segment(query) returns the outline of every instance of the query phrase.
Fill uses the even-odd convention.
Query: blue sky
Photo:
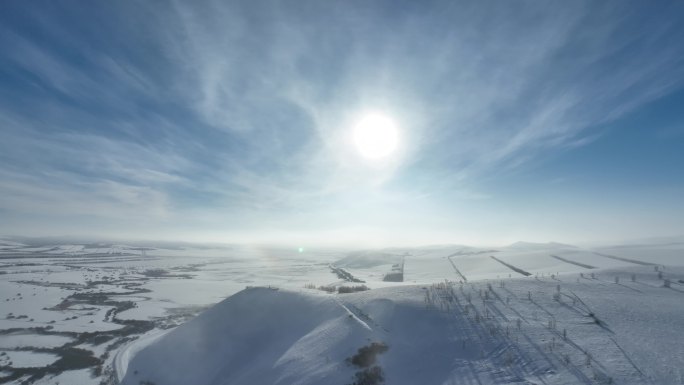
[[[683,2],[568,1],[271,1],[123,2],[15,1],[3,4],[0,27],[0,235],[77,235],[113,238],[309,244],[374,245],[442,243],[501,244],[522,239],[532,241],[599,242],[684,234],[684,8]],[[350,138],[354,123],[368,112],[380,112],[394,119],[399,129],[399,148],[388,159],[373,162],[359,156]]]

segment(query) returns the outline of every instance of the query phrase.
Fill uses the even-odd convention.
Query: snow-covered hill
[[[377,364],[386,384],[588,384],[603,383],[636,384],[679,384],[684,382],[684,345],[678,342],[684,329],[684,286],[677,280],[684,279],[684,268],[669,267],[659,276],[652,266],[635,266],[609,270],[593,270],[593,274],[552,275],[464,283],[446,282],[432,285],[396,286],[353,294],[333,295],[311,290],[288,291],[253,287],[234,295],[142,350],[131,362],[122,384],[129,385],[144,383],[165,384],[353,384],[357,374],[369,369],[348,362],[358,351],[374,342],[385,344],[389,350],[377,355]],[[662,287],[666,278],[671,287]]]
[[[385,384],[594,384],[598,383],[643,384],[682,384],[684,355],[679,333],[684,329],[684,242],[639,243],[586,249],[555,243],[510,245],[484,248],[451,245],[359,251],[238,247],[219,247],[97,243],[52,243],[29,239],[5,240],[0,251],[0,295],[5,316],[0,315],[0,382],[46,384],[158,384],[370,384],[382,377]],[[351,294],[327,294],[344,286],[362,286],[372,290]]]

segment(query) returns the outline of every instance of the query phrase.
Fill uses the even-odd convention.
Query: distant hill
[[[552,249],[567,248],[576,249],[577,247],[572,245],[555,242],[538,243],[519,241],[507,246],[506,245],[506,249],[529,250],[537,250]]]

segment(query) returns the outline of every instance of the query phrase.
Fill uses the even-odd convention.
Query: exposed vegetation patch
[[[452,257],[455,256],[459,255],[459,253],[455,253],[448,256],[447,255],[447,260],[449,261],[457,275],[461,278],[462,282],[463,282],[467,283],[468,281],[466,276],[459,270],[454,262],[453,263]]]
[[[359,279],[354,277],[353,275],[344,269],[333,265],[330,265],[330,267],[331,271],[335,274],[341,279],[350,282],[365,283],[365,281]]]
[[[585,264],[555,255],[550,255],[550,257],[551,257],[564,262],[578,266],[588,269],[596,269],[596,267],[591,265]]]
[[[369,345],[359,348],[356,354],[348,359],[350,363],[356,366],[364,368],[375,364],[376,360],[376,356],[385,352],[388,350],[388,346],[382,342],[374,342]]]
[[[489,257],[493,259],[512,270],[522,275],[527,276],[531,276],[531,273],[505,262],[500,259],[495,257],[496,256],[491,256]]]
[[[142,274],[147,277],[154,278],[176,278],[191,279],[194,277],[189,274],[171,274],[168,270],[162,269],[148,269],[144,271],[143,270]]]
[[[388,282],[403,282],[404,278],[403,276],[403,272],[391,272],[386,274],[385,274],[383,278],[383,281]]]
[[[365,291],[369,290],[368,286],[362,285],[357,285],[355,286],[339,286],[338,289],[338,293],[341,294]]]
[[[392,265],[391,273],[384,274],[383,281],[390,282],[404,282],[404,260],[401,261],[403,262]]]
[[[370,288],[364,285],[346,286],[340,286],[336,288],[335,286],[318,286],[318,287],[314,284],[307,284],[303,287],[310,289],[324,291],[328,293],[335,293],[336,291],[340,294],[343,294],[357,292],[370,290]]]
[[[371,385],[382,384],[384,381],[384,374],[380,366],[374,366],[373,367],[367,368],[359,372],[355,373],[355,380],[351,385]]]
[[[304,287],[308,289],[319,290],[324,291],[330,293],[334,293],[336,290],[337,289],[333,286],[322,286],[322,285],[317,287],[315,284],[305,284],[305,286]]]
[[[25,367],[16,368],[9,366],[1,366],[0,370],[10,373],[8,376],[0,378],[0,382],[9,382],[21,378],[28,377],[22,381],[22,384],[30,384],[48,375],[55,375],[68,370],[75,370],[96,367],[102,364],[102,360],[93,356],[92,352],[88,350],[72,347],[68,344],[55,348],[25,348],[11,349],[17,351],[29,351],[41,353],[50,353],[59,355],[60,357],[56,362],[44,367]]]
[[[646,266],[657,266],[657,264],[648,262],[641,261],[633,259],[604,254],[602,253],[594,252],[594,254],[599,256],[616,260]]]
[[[371,345],[360,347],[355,355],[347,359],[347,362],[362,369],[354,374],[355,381],[350,385],[373,385],[382,384],[384,381],[384,374],[382,368],[375,364],[377,355],[384,353],[388,350],[388,346],[382,342],[374,342],[370,344]]]
[[[148,278],[139,278],[113,279],[105,276],[101,280],[86,280],[85,284],[73,283],[62,283],[24,280],[16,283],[80,291],[70,295],[53,307],[43,309],[60,312],[72,310],[95,310],[105,307],[110,307],[105,316],[105,321],[123,326],[113,330],[85,332],[57,331],[50,325],[42,327],[0,329],[0,335],[8,335],[18,333],[27,333],[43,335],[56,335],[70,337],[72,341],[56,348],[43,348],[23,347],[16,350],[55,354],[60,357],[53,364],[42,367],[15,368],[10,365],[1,366],[0,383],[20,380],[22,384],[30,384],[46,376],[59,374],[65,371],[90,368],[95,376],[103,376],[103,383],[115,384],[115,375],[110,367],[104,365],[111,352],[125,343],[132,341],[139,335],[158,327],[163,328],[173,327],[197,314],[201,309],[186,309],[170,316],[168,320],[163,318],[155,320],[127,320],[117,318],[117,314],[137,306],[136,301],[114,300],[111,296],[119,297],[123,296],[147,293],[151,291],[142,287]],[[173,278],[193,278],[189,275],[169,274],[167,270],[160,269],[146,270],[146,277]],[[97,357],[89,350],[76,347],[83,344],[100,345],[111,341],[102,357]],[[81,290],[94,289],[102,284],[126,289],[126,291],[82,292]],[[7,319],[22,319],[28,316],[8,313]],[[75,319],[75,316],[67,319]]]

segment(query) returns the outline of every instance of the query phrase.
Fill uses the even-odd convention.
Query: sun
[[[354,140],[357,149],[362,156],[368,159],[379,159],[387,157],[393,153],[396,149],[398,144],[398,131],[396,125],[392,119],[385,115],[375,113],[365,115],[358,121],[353,130]]]

